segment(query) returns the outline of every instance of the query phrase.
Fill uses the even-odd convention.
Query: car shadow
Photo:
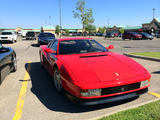
[[[34,44],[34,43],[30,45],[33,47],[40,47],[40,45],[38,44]]]
[[[31,79],[32,89],[31,87],[31,92],[36,95],[39,100],[44,106],[50,110],[55,111],[70,113],[80,113],[84,112],[93,111],[95,110],[107,108],[123,104],[134,100],[138,98],[136,98],[130,99],[114,103],[103,104],[101,105],[85,106],[81,106],[70,101],[65,95],[66,94],[61,94],[57,93],[53,84],[53,80],[52,79],[46,71],[41,66],[39,62],[33,62],[35,63],[30,63],[31,65],[30,71],[28,71]],[[27,69],[28,64],[25,65],[26,71]]]

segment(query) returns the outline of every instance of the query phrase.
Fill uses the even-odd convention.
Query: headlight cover
[[[140,86],[140,88],[144,87],[148,85],[149,85],[150,80],[144,80],[146,81],[141,81]]]
[[[81,95],[85,97],[98,96],[102,95],[101,94],[101,89],[91,89],[87,90],[81,90]]]

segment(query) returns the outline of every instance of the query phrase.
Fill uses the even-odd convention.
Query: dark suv
[[[135,32],[125,32],[122,36],[123,41],[124,40],[127,39],[134,40],[138,40],[142,39],[142,35],[139,34]]]
[[[55,40],[55,35],[51,33],[43,32],[39,34],[38,37],[38,44],[40,45],[44,45],[49,43],[50,41]]]
[[[26,35],[26,40],[36,40],[36,37],[35,32],[27,32]]]

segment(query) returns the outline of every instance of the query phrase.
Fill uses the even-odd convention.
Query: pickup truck
[[[14,32],[1,32],[0,35],[0,41],[11,41],[13,43],[17,41],[17,34]]]

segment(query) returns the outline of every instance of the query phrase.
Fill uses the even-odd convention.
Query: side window
[[[58,40],[55,40],[50,46],[51,49],[57,51]]]

